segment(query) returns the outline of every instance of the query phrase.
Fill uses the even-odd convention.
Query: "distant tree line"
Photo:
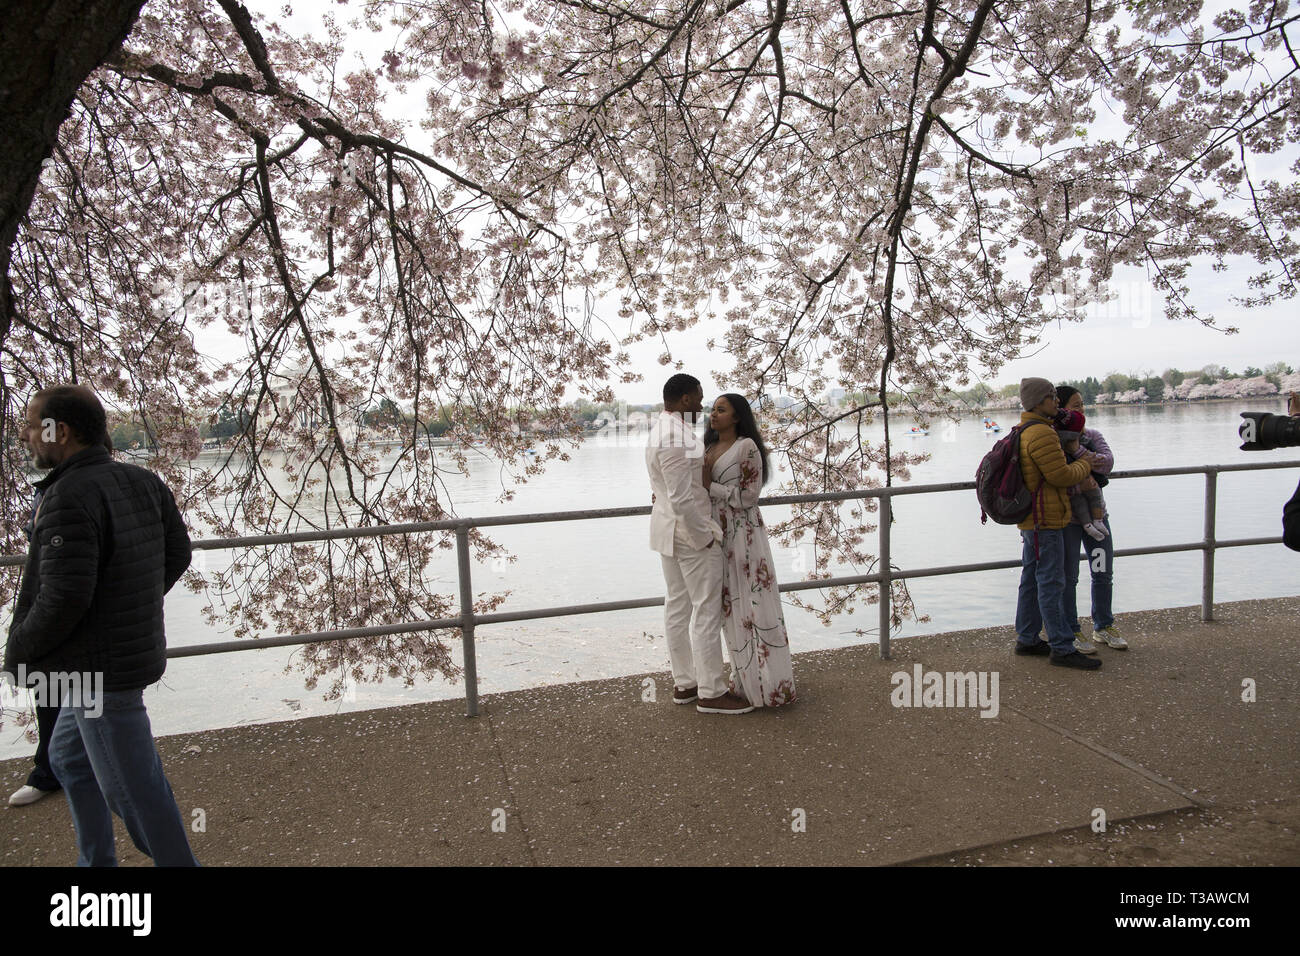
[[[1220,381],[1263,377],[1272,384],[1280,388],[1282,377],[1294,374],[1293,368],[1285,362],[1278,361],[1262,368],[1248,366],[1240,373],[1234,373],[1223,365],[1211,364],[1197,370],[1166,369],[1160,376],[1127,375],[1113,372],[1100,380],[1091,376],[1081,380],[1068,380],[1062,383],[1078,389],[1086,403],[1093,403],[1099,395],[1112,395],[1145,389],[1148,401],[1157,402],[1163,400],[1167,388],[1175,388],[1190,380],[1201,385],[1210,385]],[[1002,394],[1013,395],[1019,390],[1017,385],[1004,388]]]
[[[1167,397],[1166,393],[1188,381],[1207,386],[1224,380],[1263,378],[1282,390],[1282,378],[1296,373],[1288,363],[1279,361],[1262,367],[1247,366],[1238,374],[1221,365],[1211,364],[1195,370],[1166,369],[1160,376],[1113,372],[1100,379],[1094,376],[1057,382],[1078,389],[1087,405],[1094,403],[1099,396],[1132,393],[1144,388],[1147,402],[1160,402]],[[939,399],[959,406],[986,407],[995,399],[1013,399],[1018,396],[1019,382],[1011,383],[999,388],[978,381],[972,388],[945,391]],[[844,401],[845,406],[870,402],[878,396],[876,392],[849,392]],[[888,392],[890,404],[901,405],[910,397],[900,392]]]
[[[1279,361],[1260,368],[1248,365],[1238,374],[1217,363],[1193,370],[1166,369],[1159,377],[1112,373],[1101,379],[1092,376],[1058,382],[1078,389],[1087,405],[1094,403],[1099,395],[1113,395],[1145,388],[1148,402],[1161,402],[1167,388],[1175,388],[1190,380],[1202,385],[1210,385],[1220,381],[1263,377],[1281,389],[1281,377],[1296,374],[1289,364]],[[634,412],[653,414],[663,409],[662,403],[635,405],[618,401],[598,403],[580,398],[569,405],[578,421],[589,426],[598,421],[612,422]],[[199,424],[199,434],[204,441],[229,439],[247,431],[252,415],[244,409],[235,410],[225,405]],[[410,431],[414,417],[389,398],[385,398],[362,413],[362,426],[377,431]],[[110,412],[109,429],[114,448],[120,450],[152,448],[153,443],[138,417],[120,417]],[[968,389],[948,391],[942,398],[957,405],[983,407],[996,398],[1015,398],[1020,384],[1014,383],[998,388],[980,382]],[[443,407],[436,419],[424,425],[429,436],[438,437],[447,433],[455,422],[456,408]],[[878,392],[848,392],[843,401],[844,405],[865,404],[877,398]],[[900,392],[888,392],[887,397],[894,404],[903,404],[908,396]]]
[[[410,412],[403,410],[393,399],[385,397],[376,405],[372,406],[362,414],[361,421],[363,427],[378,431],[390,431],[398,433],[409,433],[415,424],[414,416]],[[443,406],[434,420],[423,423],[424,430],[430,437],[440,437],[452,429],[455,420],[456,409]]]

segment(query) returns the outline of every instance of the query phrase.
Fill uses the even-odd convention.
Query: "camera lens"
[[[1239,434],[1243,442],[1239,449],[1248,451],[1269,450],[1284,447],[1293,447],[1300,446],[1300,416],[1291,416],[1257,412],[1241,412],[1241,417],[1245,419],[1239,427]]]

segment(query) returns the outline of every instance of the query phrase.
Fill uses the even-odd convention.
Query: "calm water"
[[[663,595],[659,557],[648,549],[647,517],[495,528],[492,536],[518,557],[514,565],[475,564],[474,591],[511,591],[502,611]],[[291,671],[292,650],[269,649],[171,661],[163,681],[145,693],[156,733],[161,734],[462,696],[462,685],[438,682],[408,690],[395,683],[357,686],[344,702],[325,702]],[[483,627],[476,633],[481,693],[668,669],[660,608]],[[518,486],[514,501],[501,505],[503,473],[496,462],[472,458],[469,476],[447,475],[446,484],[459,515],[476,516],[648,504],[643,432],[627,436],[596,437],[527,485]],[[1300,448],[1248,455],[1237,450],[1238,405],[1219,404],[1090,410],[1089,425],[1100,429],[1116,454],[1117,469],[1264,461],[1300,461]],[[910,568],[1019,558],[1019,539],[1015,528],[981,524],[974,493],[965,491],[897,499],[892,544],[894,565]],[[1117,544],[1120,548],[1197,541],[1203,536],[1203,476],[1115,480],[1105,490]],[[1018,569],[915,580],[910,586],[918,611],[931,620],[905,623],[901,636],[1007,624],[1013,619]],[[1219,476],[1216,535],[1221,539],[1279,535],[1281,507],[1295,489],[1300,471],[1283,470]],[[1188,553],[1120,559],[1116,567],[1115,612],[1200,603],[1201,556]],[[1221,550],[1216,556],[1216,601],[1296,595],[1300,557],[1279,545]],[[952,427],[936,422],[928,437],[898,439],[932,458],[912,470],[913,484],[969,480],[992,440],[974,415]],[[876,608],[864,606],[824,627],[813,615],[787,605],[787,625],[795,652],[875,641]],[[203,599],[178,588],[167,601],[167,630],[172,646],[230,639],[202,622]],[[812,563],[810,545],[787,549],[773,544],[779,580],[797,580]],[[0,758],[31,752],[10,721],[0,733]],[[435,572],[450,593],[456,588],[454,551]],[[764,518],[773,525],[788,515],[788,509],[768,508]],[[228,555],[208,552],[208,569],[222,567]],[[1019,419],[1009,411],[995,415],[1006,430]],[[1081,587],[1081,611],[1087,602],[1086,572]],[[1276,401],[1251,406],[1277,412]]]

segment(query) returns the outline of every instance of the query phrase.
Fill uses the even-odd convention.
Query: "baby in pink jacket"
[[[1071,490],[1070,504],[1073,517],[1093,539],[1102,541],[1110,532],[1104,521],[1106,507],[1100,486],[1108,481],[1104,475],[1094,472],[1090,482]],[[1086,417],[1079,411],[1067,410],[1059,415],[1054,426],[1059,434],[1067,460],[1072,462],[1078,458],[1080,450],[1080,438],[1086,423]]]

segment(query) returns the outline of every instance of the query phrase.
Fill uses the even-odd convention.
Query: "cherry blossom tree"
[[[1170,318],[1214,323],[1189,297],[1186,279],[1195,262],[1226,270],[1230,259],[1258,264],[1238,300],[1251,306],[1295,296],[1297,267],[1297,62],[1290,36],[1296,19],[1285,2],[1260,1],[1212,17],[1187,2],[850,2],[846,0],[701,0],[645,5],[599,0],[539,2],[517,5],[533,32],[512,34],[538,59],[492,74],[469,129],[498,162],[516,162],[532,181],[586,200],[583,236],[622,285],[622,313],[632,338],[663,337],[704,317],[725,319],[730,387],[753,394],[775,392],[797,396],[803,414],[773,437],[793,468],[790,490],[820,492],[889,483],[916,460],[890,444],[888,391],[930,398],[1018,355],[1048,322],[1081,318],[1120,266],[1145,268]],[[800,508],[780,532],[814,537],[817,573],[828,575],[837,561],[871,567],[865,513],[828,504]],[[875,392],[873,400],[830,412],[814,400],[830,385]],[[869,443],[862,428],[877,413],[885,420],[884,442]],[[1290,175],[1260,176],[1260,160],[1291,161]],[[864,589],[833,592],[827,608],[837,610]]]
[[[346,64],[340,30],[321,39],[292,37],[232,0],[147,5],[126,41],[77,90],[17,235],[8,271],[15,321],[0,344],[5,357],[4,416],[10,436],[32,389],[52,381],[85,380],[118,409],[137,415],[160,452],[150,463],[173,484],[195,528],[221,535],[436,520],[450,515],[427,426],[454,408],[453,437],[479,442],[524,477],[537,473],[581,431],[563,402],[566,387],[608,402],[611,345],[592,330],[590,278],[547,211],[525,206],[499,172],[480,173],[456,157],[455,129],[440,130],[436,151],[421,150],[385,112],[385,87],[401,79],[394,67],[378,74]],[[449,537],[426,534],[279,547],[241,556],[228,571],[208,577],[237,636],[442,618],[454,615],[455,599],[428,584],[427,565]],[[305,659],[310,676],[333,673],[336,692],[346,679],[454,674],[450,655],[439,635],[413,634],[308,647]],[[399,454],[382,459],[356,426],[368,408],[387,398],[410,412]],[[216,467],[191,469],[203,414],[236,409],[245,423]],[[6,541],[16,551],[29,506],[19,448],[5,441]],[[215,361],[195,348],[196,331],[221,326],[246,347],[236,361]],[[438,27],[449,51],[462,41],[456,17]],[[473,536],[480,556],[498,550],[486,537]],[[539,431],[549,436],[536,454],[524,457]]]
[[[109,54],[78,90],[12,245],[3,399],[9,429],[36,383],[79,377],[140,418],[161,451],[155,463],[182,492],[192,516],[221,534],[434,519],[450,513],[423,425],[454,409],[454,436],[480,439],[527,478],[580,434],[564,396],[610,400],[609,382],[632,376],[623,346],[658,339],[670,366],[674,334],[701,321],[721,321],[729,389],[796,396],[796,414],[768,436],[792,469],[788,490],[821,493],[893,482],[919,459],[892,446],[890,394],[923,402],[993,371],[1031,345],[1047,322],[1081,318],[1120,266],[1145,268],[1172,318],[1213,323],[1187,295],[1192,266],[1255,262],[1244,305],[1295,296],[1297,191],[1292,176],[1261,176],[1260,165],[1291,162],[1300,124],[1289,5],[1265,0],[1212,16],[1187,2],[802,0],[534,0],[495,7],[458,0],[341,3],[357,21],[298,36],[228,0],[146,4],[120,52]],[[445,616],[450,598],[429,588],[422,573],[442,540],[426,536],[350,542],[328,549],[280,549],[242,562],[217,586],[244,589],[227,610],[245,634]],[[430,635],[313,648],[309,670],[418,676],[451,670],[445,646]],[[780,533],[813,539],[819,577],[842,563],[869,569],[873,506],[800,506]],[[197,445],[196,407],[237,409],[248,423],[221,467],[191,474],[179,466]],[[352,423],[386,397],[411,412],[396,463],[381,464]],[[211,362],[194,347],[194,332],[219,324],[245,342],[238,362]],[[22,510],[14,449],[5,447],[5,532],[14,551]],[[372,66],[359,66],[348,51],[349,26],[388,45]],[[876,596],[870,587],[830,592],[827,615]],[[817,400],[832,385],[874,397],[840,410]],[[554,436],[537,459],[523,459],[525,423]],[[393,103],[422,97],[419,129],[403,124]],[[287,456],[287,480],[269,473],[262,460],[271,448]],[[879,444],[865,433],[875,415],[887,426]],[[617,299],[617,315],[599,316],[602,293]],[[911,607],[900,587],[894,621]]]

